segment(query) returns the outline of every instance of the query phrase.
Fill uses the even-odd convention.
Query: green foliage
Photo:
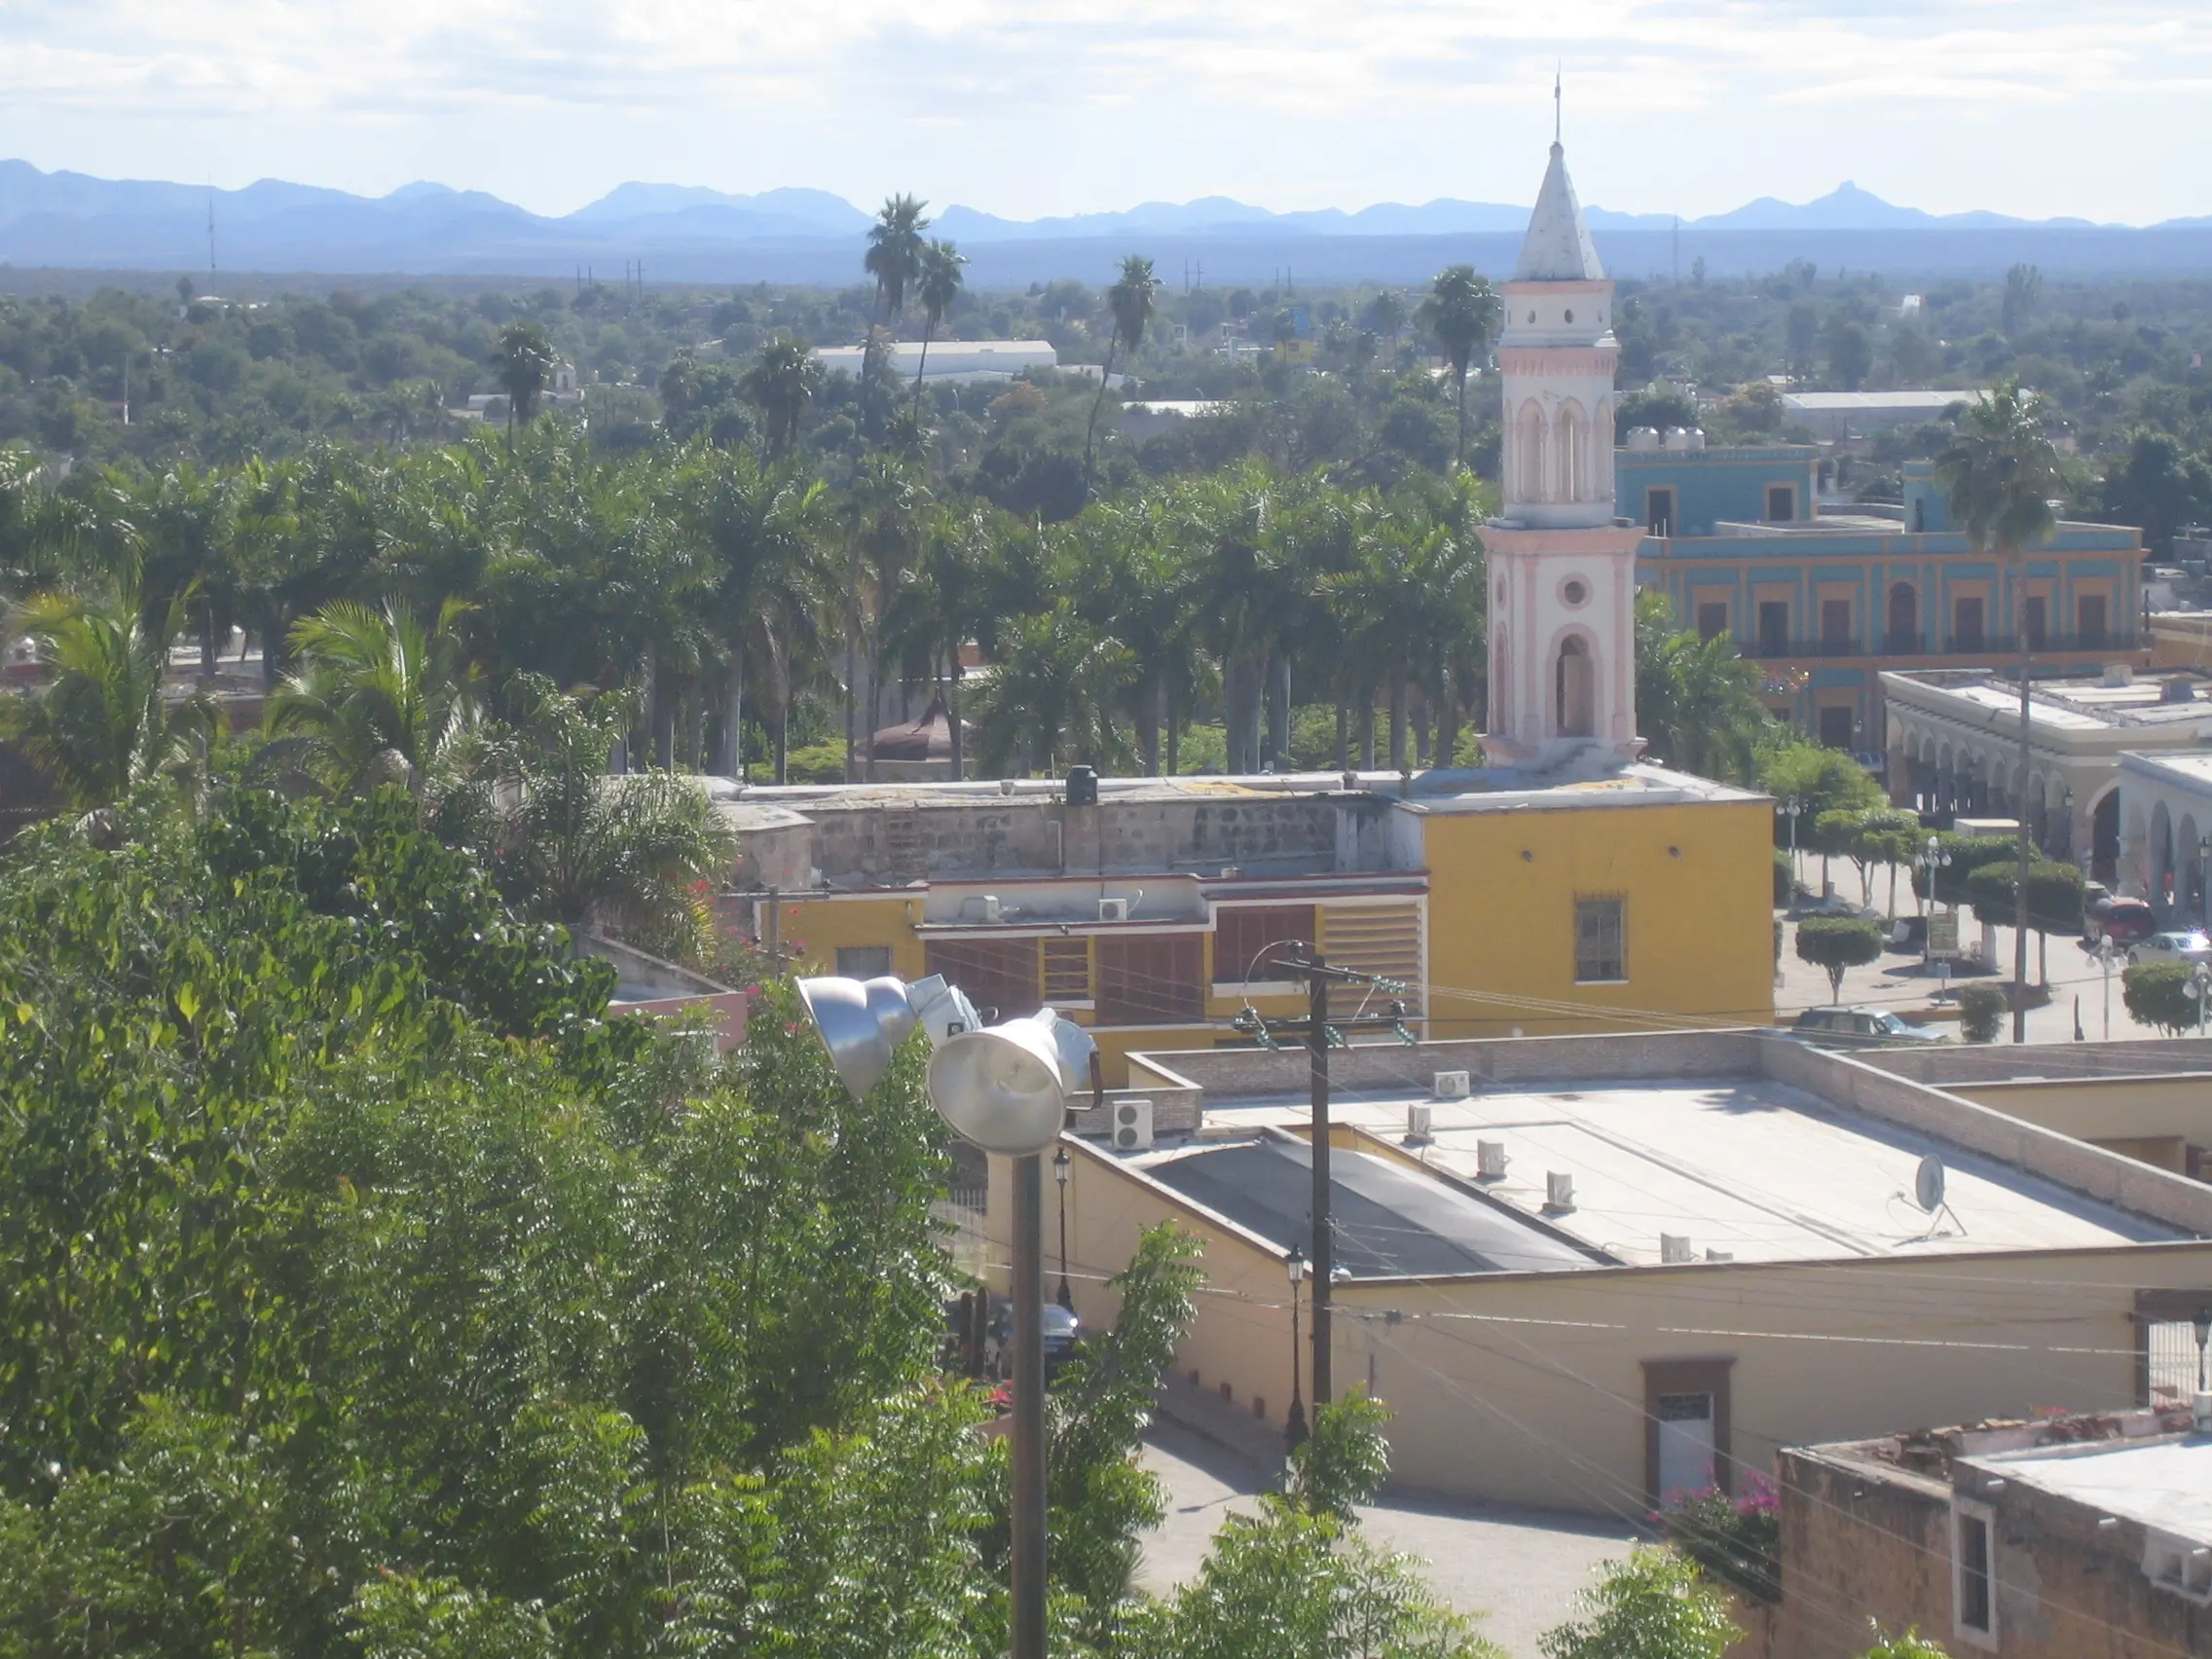
[[[2130,1015],[2140,1023],[2154,1026],[2169,1036],[2189,1035],[2198,1029],[2201,1014],[2200,1003],[2189,994],[2194,969],[2187,963],[2144,963],[2125,968],[2122,977],[2123,1004]]]
[[[1357,1505],[1372,1499],[1387,1475],[1387,1446],[1381,1429],[1390,1415],[1382,1404],[1356,1390],[1315,1408],[1309,1437],[1291,1456],[1287,1499],[1307,1512],[1349,1522]]]
[[[1959,904],[1971,902],[1970,883],[1975,871],[1988,866],[2016,864],[2017,841],[2002,836],[1964,835],[1951,830],[1936,835],[1937,851],[1949,861],[1936,867],[1933,895],[1929,890],[1928,872],[1916,866],[1913,880],[1916,894],[1939,903]]]
[[[1637,693],[1639,721],[1656,759],[1693,774],[1741,783],[1750,783],[1758,772],[1760,751],[1775,742],[1781,728],[1757,696],[1762,678],[1758,664],[1738,656],[1733,639],[1719,634],[1707,641],[1675,628],[1672,609],[1662,594],[1639,595],[1637,622]]]
[[[1703,1582],[1695,1564],[1671,1550],[1640,1547],[1626,1560],[1614,1565],[1595,1590],[1585,1593],[1581,1616],[1547,1633],[1539,1642],[1546,1659],[1720,1659],[1741,1634],[1730,1617],[1726,1597]]]
[[[1917,1629],[1910,1629],[1901,1635],[1883,1637],[1863,1655],[1862,1659],[1948,1659],[1947,1650],[1936,1643],[1919,1636]]]
[[[1882,952],[1882,931],[1874,921],[1843,916],[1814,916],[1797,923],[1795,952],[1799,959],[1824,969],[1829,975],[1832,1001],[1840,1000],[1842,980],[1847,969],[1878,960]]]
[[[1972,983],[1962,987],[1959,993],[1961,1036],[1968,1043],[1986,1043],[1995,1041],[2009,1011],[2009,1005],[2005,991],[1995,984]]]
[[[1751,1599],[1772,1604],[1782,1599],[1780,1493],[1771,1481],[1751,1470],[1745,1477],[1740,1496],[1712,1490],[1684,1496],[1677,1506],[1664,1512],[1660,1521],[1667,1535],[1699,1569]]]
[[[2078,932],[2083,924],[2083,877],[2079,866],[2069,862],[2039,860],[2030,864],[2028,874],[2029,926],[2040,934]],[[2017,883],[2016,851],[2009,848],[2007,858],[1971,868],[1965,888],[1976,919],[1993,926],[2012,926],[2017,918]]]
[[[1773,903],[1778,907],[1788,906],[1793,902],[1796,880],[1791,856],[1785,848],[1775,848],[1772,857]]]
[[[1873,811],[1886,805],[1879,786],[1848,754],[1808,742],[1789,742],[1766,753],[1758,774],[1759,787],[1781,803],[1795,798],[1803,806],[1798,829],[1800,846],[1812,847],[1812,829],[1828,813]],[[1786,815],[1777,814],[1777,845],[1788,845],[1789,826]]]

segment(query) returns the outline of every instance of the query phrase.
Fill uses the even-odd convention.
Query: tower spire
[[[1563,138],[1562,65],[1555,63],[1555,146],[1561,145]]]

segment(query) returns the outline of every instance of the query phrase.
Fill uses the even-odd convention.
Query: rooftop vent
[[[2189,703],[2195,700],[2194,681],[2185,676],[2176,676],[2165,681],[2161,688],[2159,701],[2163,704],[2176,704]]]
[[[1661,1234],[1660,1240],[1662,1265],[1679,1265],[1693,1263],[1698,1259],[1691,1240],[1687,1235]]]
[[[2122,662],[2105,665],[2101,681],[2102,685],[2109,688],[2126,687],[2133,683],[2133,670],[2130,664]]]
[[[1433,1075],[1432,1093],[1438,1099],[1450,1100],[1466,1098],[1470,1092],[1470,1073],[1466,1070],[1436,1071]]]
[[[1423,1101],[1408,1104],[1405,1141],[1409,1144],[1425,1144],[1433,1140],[1432,1107]]]
[[[1504,1143],[1496,1140],[1477,1140],[1478,1178],[1485,1180],[1501,1180],[1506,1174],[1508,1160]]]
[[[1733,1251],[1725,1251],[1709,1247],[1705,1253],[1705,1260],[1709,1263],[1731,1263],[1736,1259]]]
[[[1571,1172],[1547,1171],[1547,1209],[1564,1212],[1571,1212],[1575,1207],[1573,1181]]]

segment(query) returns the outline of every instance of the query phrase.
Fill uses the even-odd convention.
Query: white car
[[[2129,947],[2126,957],[2130,963],[2180,963],[2191,964],[2212,961],[2212,938],[2202,931],[2177,932],[2158,932]]]

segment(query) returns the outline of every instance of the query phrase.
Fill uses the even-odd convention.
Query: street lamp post
[[[1291,1291],[1291,1346],[1290,1354],[1292,1392],[1286,1419],[1285,1440],[1287,1451],[1294,1452],[1309,1437],[1300,1390],[1300,1347],[1299,1289],[1306,1273],[1307,1264],[1303,1250],[1294,1242],[1285,1263]]]
[[[2201,1037],[2206,1034],[2208,1003],[2212,1003],[2212,966],[2200,961],[2194,965],[2189,982],[2183,987],[2186,994],[2196,1004],[2198,1011],[2198,1023],[2197,1034]]]
[[[1058,1191],[1059,1274],[1056,1299],[1063,1309],[1073,1312],[1072,1293],[1067,1274],[1067,1197],[1071,1171],[1071,1159],[1064,1145],[1055,1150],[1052,1160],[1053,1172]]]
[[[1916,884],[1916,897],[1921,899],[1921,907],[1924,918],[1932,918],[1936,899],[1936,872],[1953,862],[1948,852],[1943,849],[1937,837],[1932,834],[1927,837],[1912,861],[1924,879],[1923,884]],[[1931,954],[1927,928],[1923,930],[1923,967],[1925,971]],[[1925,896],[1917,893],[1917,885],[1925,885]]]
[[[2111,968],[2117,952],[2109,936],[2100,935],[2095,953],[2101,967],[2103,999],[2103,1037],[2108,1043],[2111,1039]]]
[[[1804,810],[1804,803],[1799,796],[1791,794],[1776,810],[1788,820],[1788,849],[1790,857],[1791,878],[1793,885],[1801,883],[1801,871],[1799,864],[1797,830],[1798,820]]]
[[[1012,1161],[1013,1458],[1011,1548],[1012,1659],[1046,1659],[1047,1534],[1043,1316],[1042,1156],[1062,1134],[1067,1097],[1087,1075],[1094,1100],[1104,1103],[1097,1049],[1088,1034],[1048,1008],[1030,1016],[984,1027],[973,1004],[940,976],[908,984],[889,976],[865,981],[843,977],[802,978],[796,986],[844,1084],[857,1100],[865,1096],[889,1069],[900,1046],[919,1025],[933,1042],[926,1086],[933,1105],[950,1128],[974,1146]]]
[[[2208,1382],[2207,1361],[2207,1347],[2212,1345],[2212,1308],[2200,1307],[2194,1321],[2198,1359],[2196,1392],[2203,1395],[2212,1384]]]

